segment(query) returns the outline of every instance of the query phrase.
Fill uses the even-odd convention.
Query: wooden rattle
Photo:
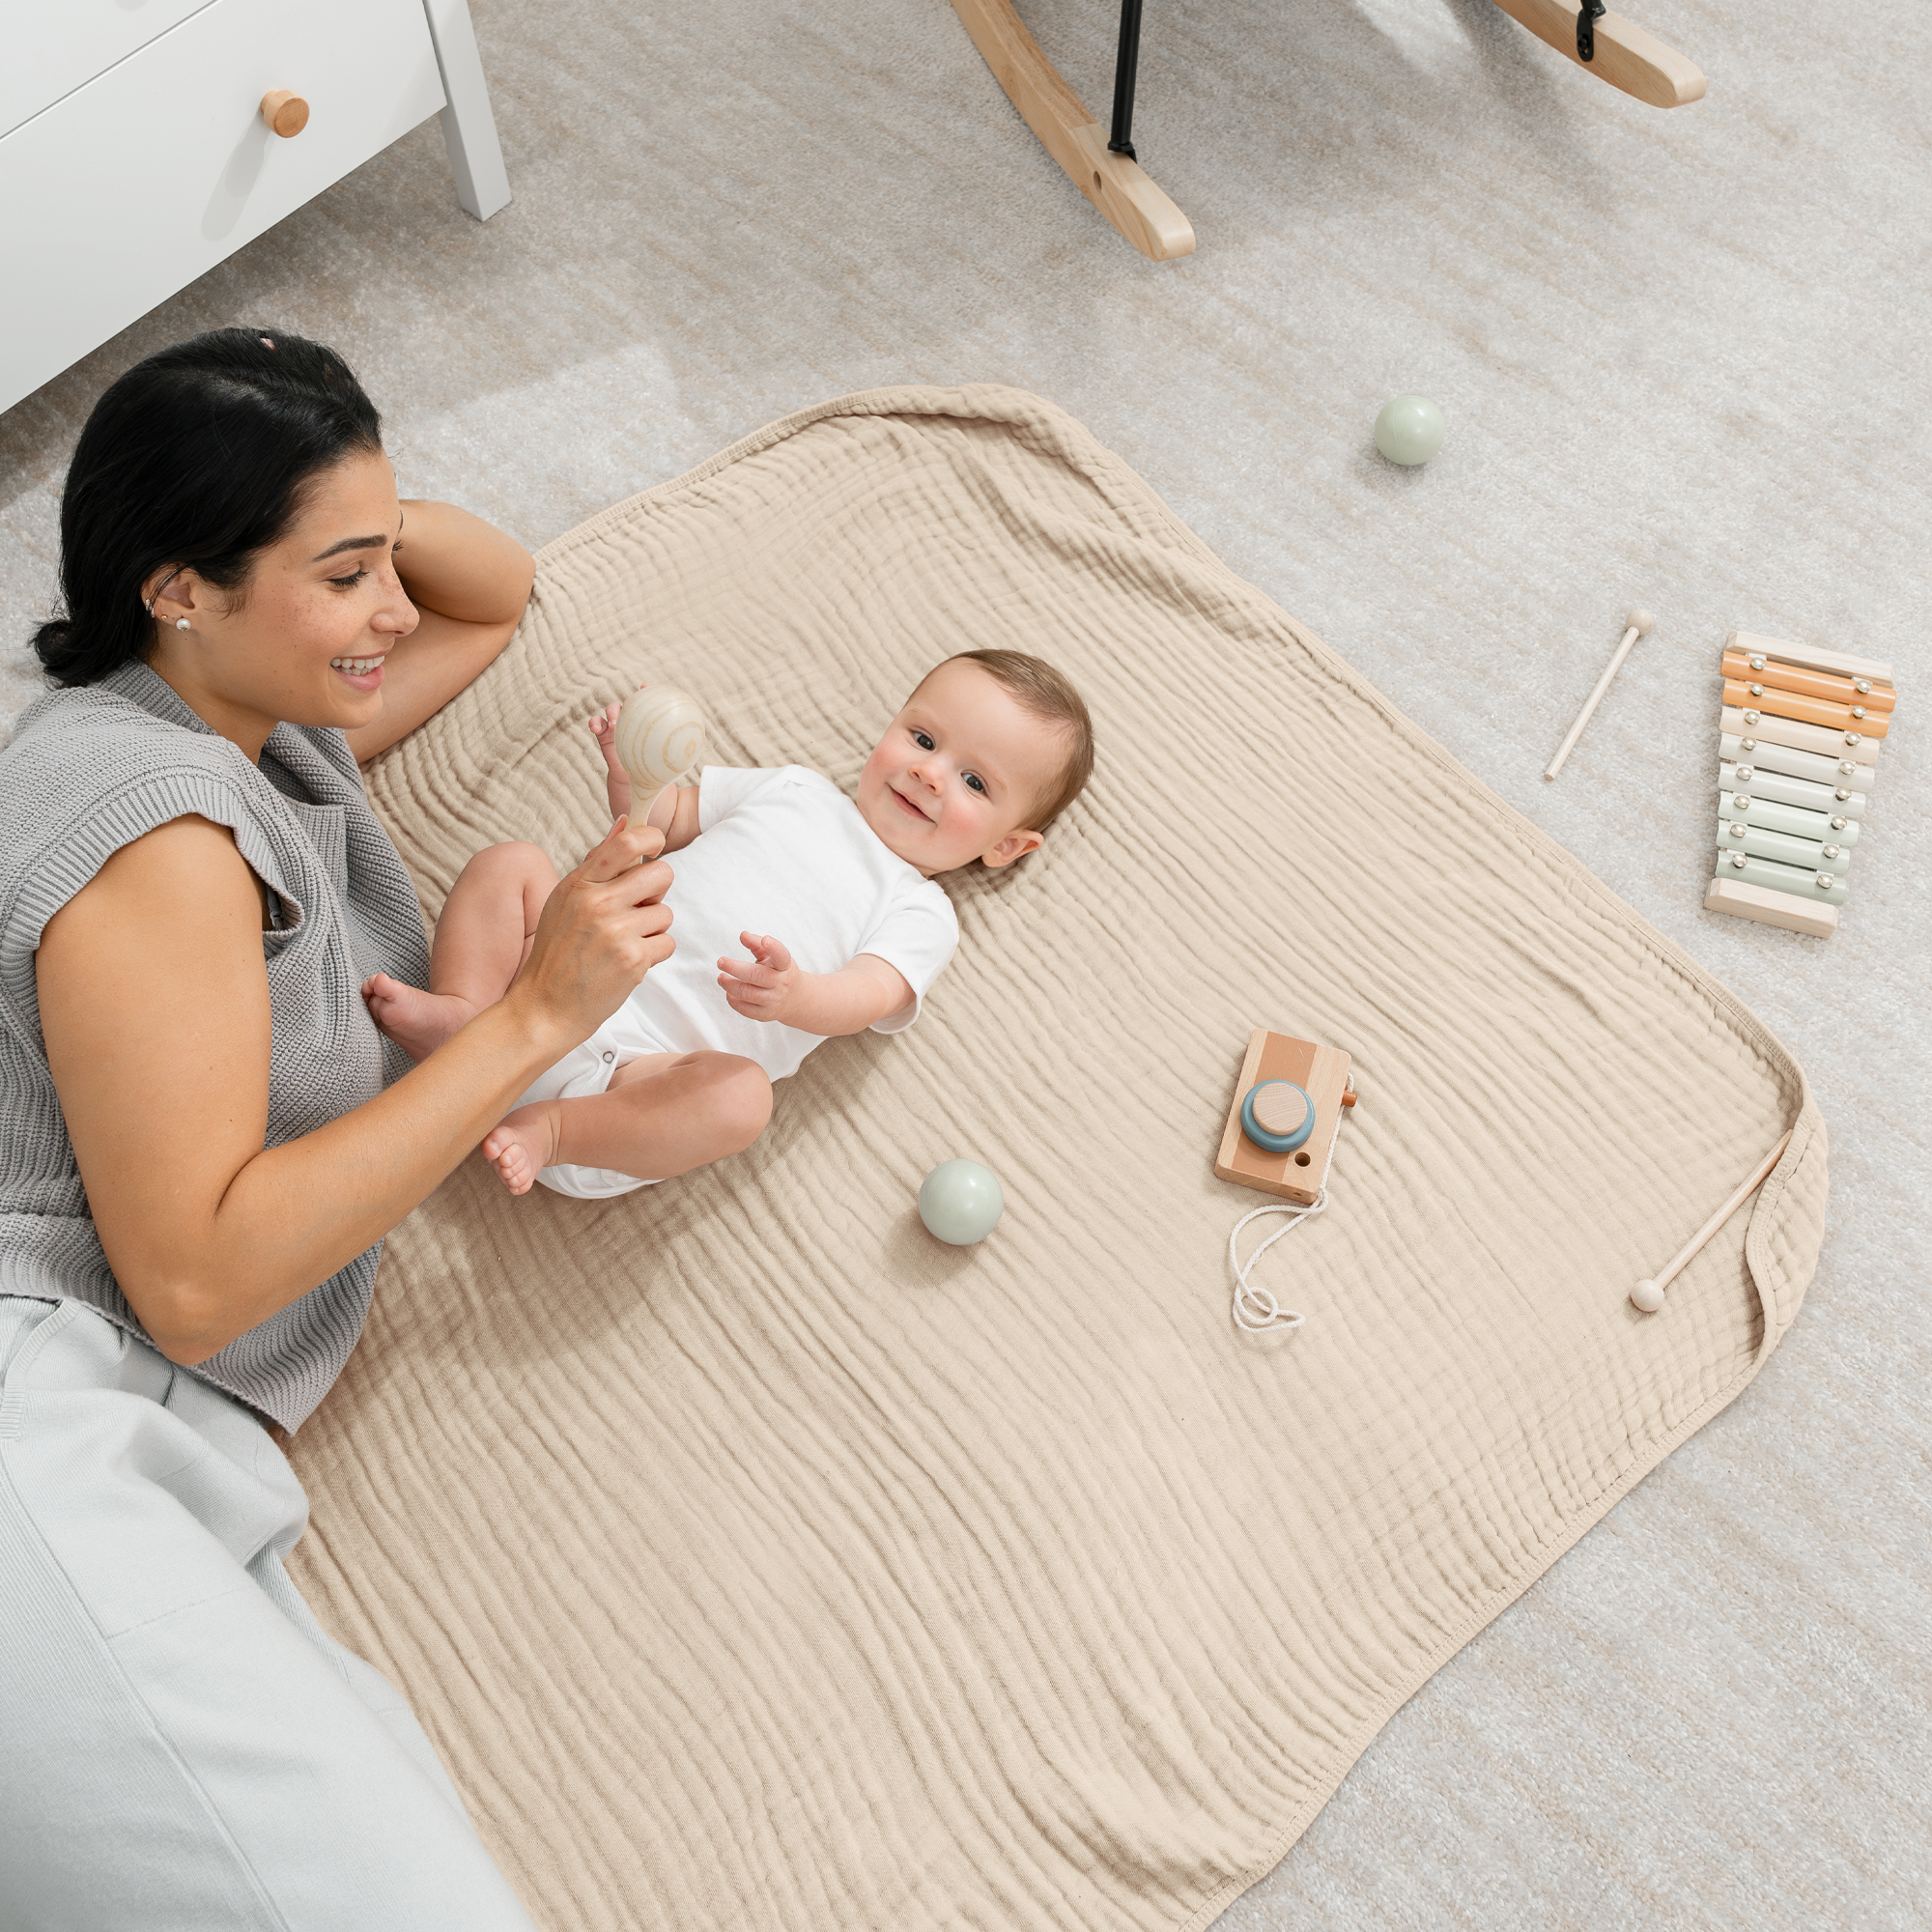
[[[673,687],[653,685],[640,688],[625,703],[613,733],[613,751],[631,781],[633,796],[631,824],[641,824],[661,791],[702,760],[706,733],[703,715],[696,700]]]

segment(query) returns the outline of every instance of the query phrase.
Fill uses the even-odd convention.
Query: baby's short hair
[[[1044,831],[1078,797],[1091,777],[1094,754],[1091,720],[1087,707],[1072,683],[1059,670],[1037,657],[1007,649],[983,649],[955,654],[957,658],[979,664],[1031,714],[1060,728],[1065,742],[1065,757],[1057,781],[1045,790],[1029,824],[1031,829]]]

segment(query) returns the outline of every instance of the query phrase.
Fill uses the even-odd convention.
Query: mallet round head
[[[1656,621],[1653,615],[1646,611],[1638,609],[1627,612],[1627,628],[1634,629],[1639,637],[1646,635],[1654,626]]]
[[[1664,1296],[1662,1289],[1655,1279],[1645,1278],[1634,1285],[1629,1296],[1633,1304],[1642,1312],[1654,1313],[1662,1308]]]

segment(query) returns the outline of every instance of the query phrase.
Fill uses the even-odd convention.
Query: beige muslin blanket
[[[1738,1001],[1203,546],[1134,473],[1053,406],[1009,388],[901,388],[844,398],[773,426],[549,546],[529,616],[497,667],[372,770],[370,790],[434,910],[474,848],[523,836],[571,865],[606,826],[588,711],[648,677],[702,696],[719,763],[812,763],[844,786],[917,676],[948,652],[1004,644],[1050,657],[1089,696],[1100,750],[1093,788],[1022,867],[951,877],[962,946],[910,1034],[830,1040],[781,1089],[767,1135],[718,1168],[607,1203],[506,1195],[472,1158],[390,1240],[367,1337],[294,1451],[315,1511],[295,1570],[327,1625],[403,1685],[535,1917],[554,1929],[1198,1928],[1284,1854],[1393,1711],[1674,1447],[1742,1390],[1794,1318],[1822,1236],[1827,1138],[1799,1066]],[[1229,1229],[1265,1198],[1214,1179],[1210,1166],[1250,1028],[1263,1024],[1350,1051],[1362,1101],[1340,1129],[1327,1210],[1267,1255],[1256,1273],[1306,1325],[1258,1341],[1230,1322]],[[978,1248],[939,1246],[915,1216],[921,1177],[958,1154],[999,1173],[1007,1217]],[[1784,1161],[1646,1318],[1627,1301],[1791,1126]]]

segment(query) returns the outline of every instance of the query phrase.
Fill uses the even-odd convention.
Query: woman
[[[0,761],[0,1885],[8,1927],[443,1928],[528,1927],[402,1697],[325,1635],[282,1570],[307,1505],[266,1423],[296,1429],[324,1395],[359,1333],[384,1236],[465,1156],[539,1072],[586,1037],[670,950],[658,833],[619,825],[547,901],[512,992],[412,1071],[375,1031],[357,989],[377,970],[424,983],[423,922],[398,857],[366,806],[356,766],[429,716],[496,658],[527,602],[532,559],[506,535],[448,505],[398,500],[374,410],[339,356],[297,337],[230,328],[153,355],[107,390],[85,427],[64,490],[62,579],[67,611],[36,639],[59,690],[30,705]]]

